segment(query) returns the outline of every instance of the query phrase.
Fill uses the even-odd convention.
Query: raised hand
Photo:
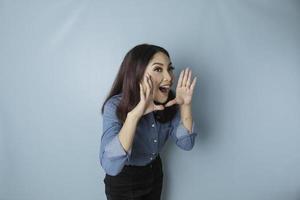
[[[134,113],[135,111],[138,115],[140,117],[149,113],[156,110],[163,110],[164,108],[164,106],[160,105],[155,105],[153,99],[153,83],[150,75],[148,74],[146,74],[144,78],[145,88],[143,87],[142,83],[139,83],[140,89],[140,101],[134,109]]]
[[[169,101],[165,106],[166,108],[175,104],[184,105],[190,105],[192,101],[192,99],[194,88],[196,83],[197,77],[194,78],[192,82],[191,83],[192,71],[188,68],[184,69],[186,70],[181,71],[178,82],[176,90],[176,95],[175,99]]]

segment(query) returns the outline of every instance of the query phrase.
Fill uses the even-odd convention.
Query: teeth
[[[170,90],[170,88],[164,87],[159,87],[160,89],[169,90]]]
[[[163,85],[159,86],[160,91],[165,94],[169,93],[170,89],[171,89],[171,85],[169,84],[165,84],[167,85]]]
[[[164,87],[162,86],[159,88],[161,92],[166,93],[168,93],[170,89],[171,88]]]

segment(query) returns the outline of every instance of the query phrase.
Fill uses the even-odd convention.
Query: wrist
[[[180,105],[180,111],[182,119],[184,119],[184,120],[192,118],[192,109],[190,104],[186,104],[184,105]]]
[[[191,109],[192,105],[190,104],[183,104],[179,105],[180,109]]]
[[[128,112],[127,114],[127,118],[131,120],[129,121],[138,122],[141,117],[140,115],[136,113],[132,110],[133,111]]]

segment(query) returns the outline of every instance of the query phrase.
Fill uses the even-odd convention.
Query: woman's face
[[[173,67],[168,56],[161,52],[157,52],[159,53],[154,54],[153,58],[150,60],[145,71],[143,78],[144,80],[145,75],[148,73],[151,77],[153,85],[153,93],[154,101],[161,102],[159,103],[164,103],[168,100],[168,95],[174,80]],[[144,89],[146,87],[144,82],[143,81],[143,85]]]

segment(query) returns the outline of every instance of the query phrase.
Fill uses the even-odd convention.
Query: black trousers
[[[145,166],[124,166],[122,170],[119,174],[115,176],[111,176],[107,174],[104,179],[106,196],[108,200],[160,200],[163,182],[163,176],[162,163],[159,154],[151,163]]]

